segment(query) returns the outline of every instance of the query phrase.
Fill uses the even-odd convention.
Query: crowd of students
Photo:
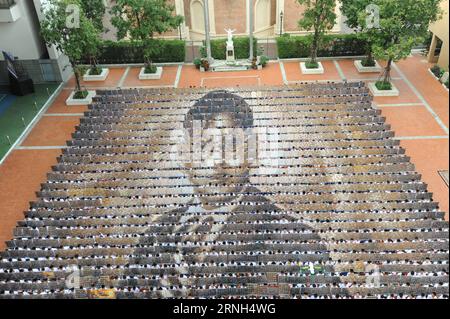
[[[170,134],[187,126],[182,123],[189,109],[193,118],[209,119],[208,112],[236,112],[241,120],[242,102],[223,90],[211,93],[204,90],[115,90],[99,92],[62,155],[23,220],[19,224],[0,261],[0,298],[77,298],[94,289],[111,289],[116,298],[306,298],[310,299],[357,298],[407,299],[414,298],[448,298],[448,223],[417,174],[377,110],[372,109],[369,92],[363,83],[326,83],[277,88],[244,88],[232,91],[251,106],[253,127],[276,126],[282,154],[274,150],[272,156],[278,156],[276,170],[269,165],[237,172],[226,168],[220,180],[199,183],[213,167],[187,168],[170,158],[170,146],[177,143]],[[66,280],[74,265],[80,268],[80,287],[67,287]],[[225,183],[230,191],[220,191]]]

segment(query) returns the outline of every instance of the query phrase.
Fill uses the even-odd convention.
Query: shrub
[[[261,57],[260,55],[260,63],[264,68],[268,62],[269,58],[266,56],[262,55]]]
[[[307,61],[306,63],[305,61],[305,65],[307,69],[315,69],[319,68],[319,66],[318,62],[311,61]]]
[[[358,39],[356,35],[352,34],[337,35],[326,35],[322,44],[319,49],[318,54],[319,57],[346,56],[354,56],[365,55],[366,44],[364,40]],[[284,36],[277,37],[278,54],[279,58],[304,58],[309,57],[310,53],[311,41],[312,41],[310,36]]]
[[[87,97],[88,93],[88,91],[76,91],[74,95],[73,94],[73,99],[83,99]]]
[[[89,75],[100,75],[102,71],[102,68],[98,66],[91,66],[89,69]]]
[[[252,60],[252,67],[251,65],[252,69],[257,69],[258,68],[257,59],[255,58],[253,59]]]
[[[378,90],[391,90],[392,88],[392,84],[388,82],[381,81],[377,81],[375,84]]]
[[[370,59],[367,57],[363,59],[362,58],[361,64],[365,67],[375,67],[376,64],[374,59]]]
[[[147,65],[144,70],[144,73],[148,74],[152,74],[156,73],[157,69],[157,67],[152,64],[151,65]]]
[[[447,80],[444,84],[447,88],[448,90],[449,86],[449,80]]]
[[[441,76],[441,69],[438,65],[434,65],[431,69],[430,67],[431,72],[438,78],[442,77]]]
[[[137,41],[133,42],[129,41],[110,41],[106,40],[101,43],[98,58],[98,62],[102,64],[138,63],[144,63],[144,48],[141,41]],[[159,50],[155,51],[161,52],[155,56],[151,56],[151,60],[156,63],[169,62],[183,62],[185,59],[185,42],[180,40],[170,40],[156,39],[154,44],[159,46]],[[89,60],[87,56],[82,62],[89,65]]]
[[[249,37],[233,37],[235,56],[236,59],[245,59],[249,58]],[[222,60],[226,60],[226,43],[227,39],[215,39],[211,41],[211,54],[214,59]],[[254,54],[257,54],[257,40],[255,37],[253,40],[254,50]],[[204,45],[200,50],[202,57],[206,57],[206,49]]]
[[[200,58],[195,58],[197,59],[194,59],[193,63],[197,69],[199,69],[202,63],[202,62]]]
[[[201,66],[205,69],[203,70],[208,71],[210,66],[209,61],[206,59],[201,59]]]

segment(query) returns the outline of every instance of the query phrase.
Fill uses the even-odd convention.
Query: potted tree
[[[97,57],[101,43],[100,38],[94,38],[92,43],[86,44],[86,56],[89,60],[90,66],[86,71],[83,76],[83,81],[87,82],[92,81],[105,81],[109,73],[109,69],[104,67],[100,67],[97,62]],[[81,7],[84,12],[85,16],[89,19],[98,30],[99,34],[103,32],[105,29],[103,26],[103,17],[106,10],[105,5],[103,0],[80,0]]]
[[[203,58],[201,60],[200,68],[199,66],[201,72],[205,72],[209,70],[210,66],[210,64],[208,60],[209,59]]]
[[[303,74],[324,74],[324,69],[322,63],[317,60],[319,48],[325,34],[334,27],[336,19],[335,9],[336,7],[336,0],[297,0],[298,3],[305,6],[305,10],[302,17],[299,21],[298,24],[301,30],[312,31],[311,40],[311,52],[309,61],[300,63],[301,70]]]
[[[200,69],[201,63],[202,63],[200,58],[195,58],[193,61],[194,67],[195,65],[196,69]]]
[[[79,6],[79,0],[49,0],[42,9],[43,17],[41,21],[41,33],[43,38],[47,45],[53,45],[68,58],[70,65],[74,72],[76,85],[75,89],[66,101],[66,105],[82,105],[91,103],[92,99],[95,95],[95,91],[88,91],[81,88],[80,81],[80,70],[78,62],[84,55],[87,50],[89,45],[97,41],[99,36],[98,31],[90,20],[86,18],[83,10],[79,10],[79,15],[75,25],[67,23],[70,12],[67,6]]]
[[[366,41],[366,57],[363,59],[355,60],[354,64],[357,69],[359,73],[376,73],[381,72],[382,69],[378,62],[374,59],[372,51],[372,46],[369,41],[370,39],[365,32],[362,32],[363,26],[360,25],[360,21],[359,17],[361,13],[376,7],[371,6],[372,2],[371,0],[341,0],[341,10],[342,14],[346,17],[346,24],[355,31],[355,33],[359,39]]]
[[[97,58],[98,53],[100,44],[100,38],[91,38],[92,43],[87,43],[86,47],[85,54],[88,58],[90,62],[90,66],[84,74],[83,77],[83,81],[87,82],[92,81],[105,81],[109,73],[109,68],[101,67],[98,65]]]
[[[152,57],[159,56],[161,53],[160,46],[159,42],[153,39],[144,42],[144,57],[145,63],[143,68],[141,68],[139,75],[139,79],[142,80],[160,79],[162,75],[163,68],[159,66],[155,66],[152,61]]]
[[[258,56],[252,60],[252,69],[262,70],[267,64],[268,60],[269,60],[267,56],[261,55],[262,56]]]
[[[375,58],[387,61],[386,65],[379,78],[376,82],[369,83],[369,87],[374,96],[398,96],[399,92],[392,81],[391,76],[392,66],[393,62],[405,59],[409,56],[413,47],[417,44],[421,43],[426,36],[429,24],[437,20],[441,14],[441,10],[439,4],[440,0],[404,0],[400,1],[382,0],[373,0],[373,4],[376,5],[379,11],[379,27],[375,28],[368,24],[367,13],[363,12],[359,18],[359,22],[372,45],[372,51]]]
[[[160,49],[159,42],[154,39],[154,34],[160,34],[176,28],[182,23],[183,17],[173,14],[174,6],[169,4],[167,0],[117,0],[111,11],[113,15],[111,22],[117,29],[117,37],[120,39],[127,38],[141,43],[143,48],[144,64],[139,73],[139,79],[160,79],[164,68],[153,65],[152,58],[161,54]]]

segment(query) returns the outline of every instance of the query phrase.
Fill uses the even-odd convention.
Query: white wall
[[[18,6],[20,10],[21,16],[17,21],[10,23],[4,23],[0,22],[0,50],[4,50],[9,52],[21,59],[39,59],[45,52],[45,48],[42,44],[39,34],[38,22],[35,16],[35,11],[33,2],[28,0],[16,0]],[[0,59],[4,60],[2,55],[1,55]]]

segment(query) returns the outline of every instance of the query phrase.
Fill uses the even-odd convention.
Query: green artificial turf
[[[40,111],[48,99],[53,93],[59,85],[58,83],[50,83],[48,84],[35,84],[35,93],[23,97],[17,96],[13,102],[0,117],[0,162],[11,146],[6,136],[9,136],[11,143],[13,145],[38,112]],[[34,105],[36,101],[37,107]]]

